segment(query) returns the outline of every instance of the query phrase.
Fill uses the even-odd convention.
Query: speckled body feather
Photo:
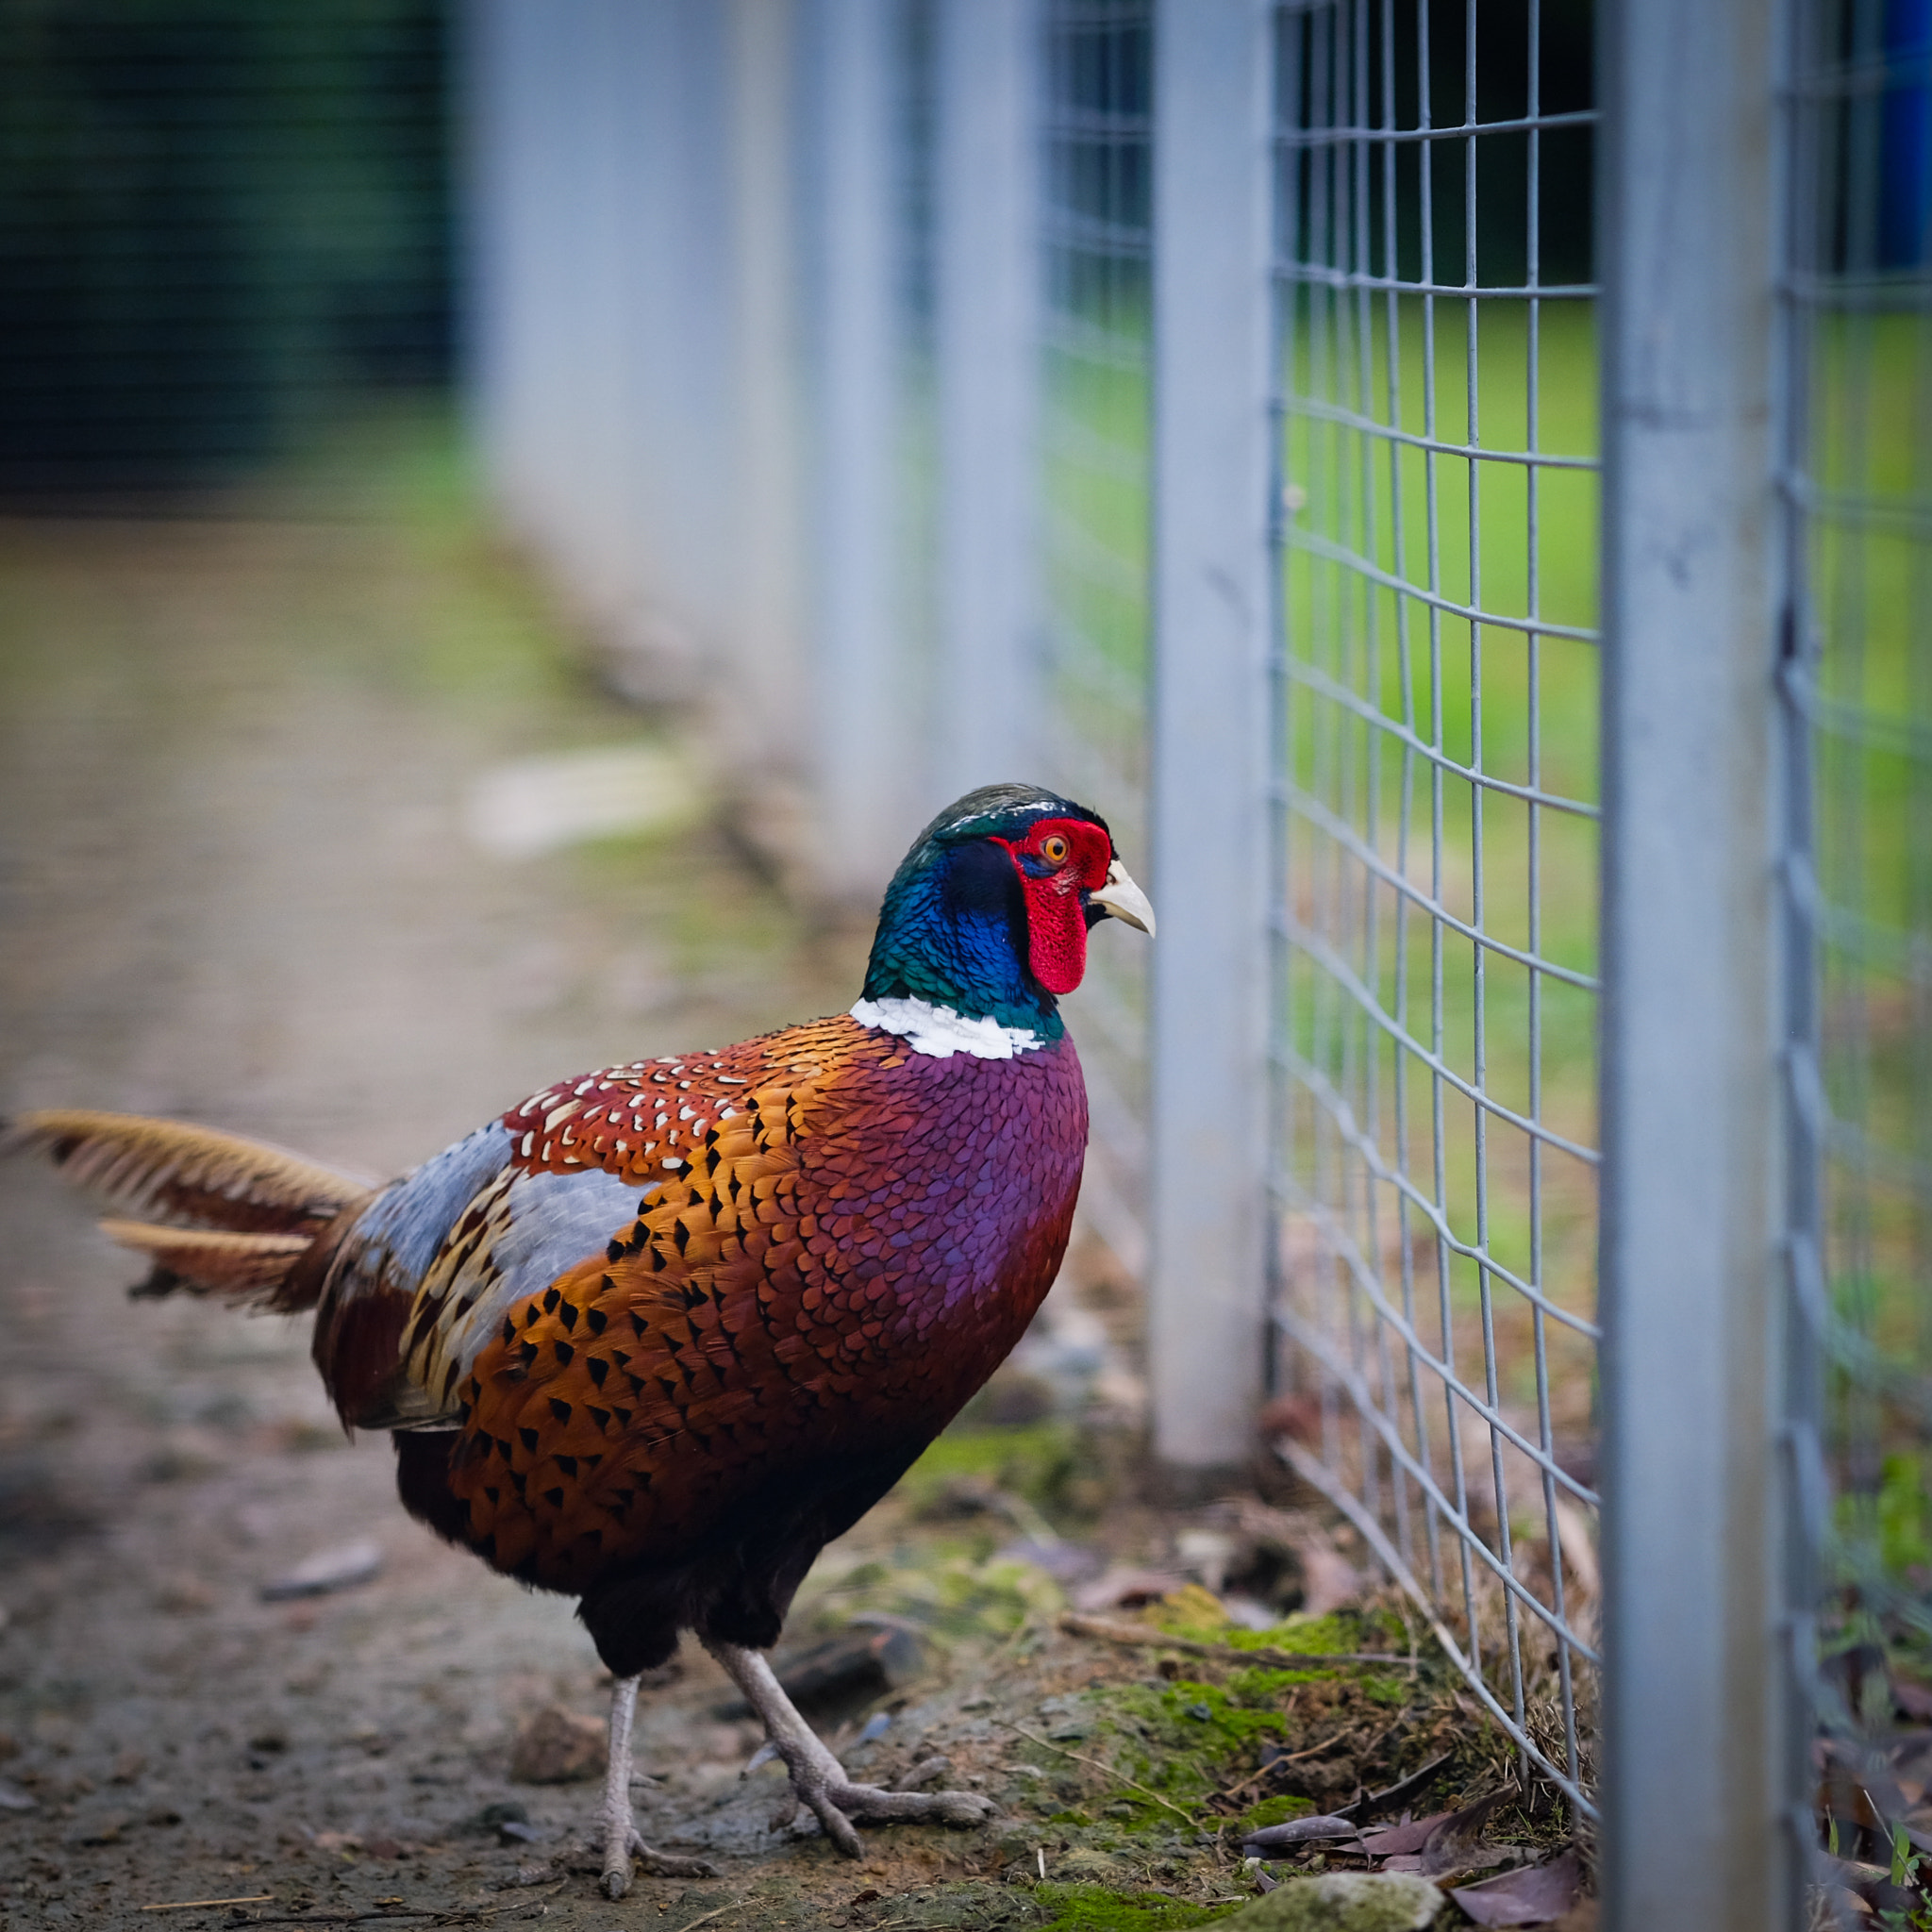
[[[928,1057],[842,1015],[708,1054],[610,1069],[550,1088],[503,1117],[508,1158],[454,1223],[417,1289],[341,1269],[317,1327],[317,1361],[349,1421],[393,1410],[395,1374],[358,1381],[361,1363],[388,1358],[438,1411],[401,1438],[405,1501],[441,1532],[526,1582],[586,1596],[584,1614],[613,1669],[628,1672],[669,1654],[680,1625],[767,1645],[816,1550],[874,1503],[1011,1350],[1053,1281],[1068,1239],[1087,1140],[1085,1092],[1071,1041],[1006,1060]],[[589,1191],[614,1178],[631,1197],[600,1243],[537,1291],[506,1300],[486,1242],[520,1180],[546,1174]]]

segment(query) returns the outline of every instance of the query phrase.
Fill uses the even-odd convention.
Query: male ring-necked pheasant
[[[626,1890],[634,1852],[656,1871],[703,1876],[709,1867],[653,1851],[635,1831],[628,1793],[636,1681],[692,1630],[743,1690],[801,1801],[845,1853],[862,1850],[853,1821],[979,1823],[995,1807],[971,1791],[897,1792],[852,1782],[786,1698],[765,1657],[811,1561],[886,1492],[1016,1344],[1055,1277],[1068,1240],[1088,1135],[1083,1076],[1056,1004],[1082,979],[1089,928],[1109,913],[1152,933],[1155,918],[1095,813],[1039,788],[1003,784],[963,797],[923,831],[887,889],[862,995],[850,1011],[720,1049],[612,1067],[557,1082],[379,1191],[253,1141],[181,1124],[83,1110],[27,1113],[8,1133],[146,1219],[105,1224],[154,1265],[139,1293],[206,1292],[270,1310],[315,1310],[313,1357],[346,1426],[393,1430],[402,1502],[441,1535],[526,1583],[571,1594],[616,1683],[602,1815],[606,1893]]]

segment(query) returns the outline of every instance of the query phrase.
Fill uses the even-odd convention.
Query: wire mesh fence
[[[1899,1753],[1898,1720],[1923,1720],[1932,1624],[1932,858],[1923,833],[1932,803],[1932,20],[1924,11],[1850,0],[1811,0],[1794,11],[1787,103],[1790,192],[1784,282],[1788,412],[1782,458],[1786,621],[1782,672],[1790,785],[1782,863],[1790,949],[1786,1028],[1791,1155],[1787,1239],[1794,1324],[1787,1417],[1803,1460],[1798,1610],[1818,1603],[1821,1670],[1812,1686],[1823,1752],[1824,1828],[1832,1851],[1888,1863],[1932,1847],[1932,1824]]]
[[[1147,851],[1152,191],[1152,9],[1145,0],[1051,0],[1043,14],[1041,382],[1043,771],[1072,796],[1099,803],[1123,851]],[[1146,1235],[1137,1208],[1146,1174],[1147,960],[1124,948],[1094,949],[1081,1007],[1081,1034],[1095,1135],[1102,1156],[1088,1208],[1128,1269],[1141,1273]]]
[[[1273,689],[1270,1059],[1227,1082],[1273,1102],[1270,1296],[1284,1451],[1419,1601],[1532,1774],[1592,1815],[1600,1602],[1597,1553],[1600,779],[1598,316],[1590,206],[1598,136],[1588,10],[1517,0],[1293,0],[1274,8],[1273,259],[1274,426]],[[895,703],[836,756],[856,820],[889,819],[868,772],[898,758],[918,783],[1026,744],[1028,769],[1106,811],[1125,852],[1190,852],[1186,783],[1149,778],[1174,720],[1149,695],[1200,640],[1155,633],[1162,587],[1212,559],[1172,552],[1174,444],[1153,447],[1157,408],[1183,391],[1154,211],[1190,121],[1157,92],[1189,13],[1187,0],[1050,0],[991,10],[977,0],[879,0],[877,7],[739,10],[717,50],[738,186],[724,193],[724,146],[689,148],[729,216],[711,268],[735,286],[734,489],[706,495],[718,555],[746,554],[749,591],[716,604],[709,675],[766,693],[779,715],[886,689],[864,667],[909,664]],[[1927,212],[1932,197],[1932,55],[1923,11],[1892,0],[1803,0],[1790,14],[1782,463],[1787,587],[1785,844],[1791,1361],[1788,1440],[1817,1442],[1790,1601],[1803,1621],[1823,1586],[1827,1667],[1801,1694],[1866,1751],[1874,1692],[1857,1656],[1926,1646],[1927,1488],[1932,885],[1912,833],[1932,802]],[[1077,1013],[1096,1129],[1087,1207],[1111,1247],[1140,1274],[1146,1218],[1189,1187],[1184,1162],[1149,1160],[1150,1093],[1181,1052],[1174,1027],[1150,1042],[1145,957],[1099,947]],[[792,85],[833,22],[862,25],[890,102],[851,180],[868,248],[826,244],[814,285],[795,258],[793,158],[824,137],[832,96]],[[795,432],[829,366],[791,353],[796,309],[828,336],[862,275],[891,353],[852,357],[856,469]],[[961,130],[968,55],[1032,105],[973,137],[1032,145],[967,223],[979,184]],[[900,628],[868,658],[808,609],[804,584],[842,569]],[[877,494],[862,570],[799,534],[862,470]],[[1762,702],[1769,643],[1695,636],[1686,598],[1665,644],[1684,661],[1746,667]],[[1626,949],[1618,1068],[1683,1021],[1654,979],[1633,1004]],[[1767,950],[1753,935],[1696,1008],[1713,1038],[1736,1021],[1722,1002]],[[1173,1335],[1197,1342],[1200,1285],[1154,1267]],[[995,301],[961,302],[974,268],[1022,231]],[[1723,1333],[1713,1273],[1672,1318],[1707,1338]],[[1763,164],[1730,134],[1700,153],[1713,183]],[[1712,878],[1746,847],[1694,826]],[[973,577],[1028,588],[966,611]],[[1641,99],[1607,93],[1649,154]],[[1664,1262],[1686,1258],[1683,1224],[1665,1214]],[[1613,710],[1618,769],[1643,774]],[[1231,233],[1242,217],[1207,205],[1189,212]]]
[[[1547,276],[1549,162],[1561,141],[1567,202],[1592,116],[1588,105],[1550,98],[1534,0],[1514,63],[1480,58],[1475,8],[1456,19],[1379,0],[1287,7],[1279,14],[1278,296],[1282,471],[1275,1029],[1278,1322],[1286,1339],[1286,1454],[1351,1517],[1394,1575],[1446,1620],[1441,1631],[1484,1703],[1541,1773],[1588,1810],[1588,1718],[1596,1652],[1590,1409],[1593,1365],[1595,889],[1594,359],[1586,251],[1563,234],[1560,275]]]

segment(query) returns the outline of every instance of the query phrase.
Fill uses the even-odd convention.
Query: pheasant
[[[571,1595],[615,1684],[600,1819],[606,1896],[628,1890],[634,1856],[661,1874],[712,1875],[706,1862],[654,1851],[636,1830],[628,1793],[637,1681],[692,1632],[736,1682],[790,1774],[790,1817],[806,1807],[841,1852],[862,1854],[857,1823],[927,1820],[972,1826],[996,1810],[980,1793],[894,1791],[854,1782],[789,1701],[766,1657],[809,1564],[886,1492],[1015,1346],[1054,1279],[1068,1242],[1088,1135],[1083,1074],[1057,1006],[1082,980],[1090,928],[1109,914],[1153,934],[1156,920],[1096,814],[1048,791],[1010,783],[971,792],[924,827],[886,890],[861,996],[849,1011],[712,1050],[608,1067],[557,1082],[379,1191],[258,1142],[186,1124],[76,1109],[25,1113],[7,1131],[140,1218],[103,1224],[152,1265],[135,1295],[209,1294],[266,1310],[315,1312],[312,1356],[345,1427],[393,1431],[401,1502],[438,1534],[525,1583]]]

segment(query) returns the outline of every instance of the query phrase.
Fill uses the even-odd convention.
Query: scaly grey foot
[[[766,1726],[769,1746],[787,1765],[794,1798],[813,1812],[828,1839],[848,1857],[863,1857],[864,1844],[853,1823],[940,1823],[963,1828],[979,1825],[999,1813],[999,1807],[984,1794],[955,1790],[929,1792],[895,1790],[851,1782],[841,1764],[791,1705],[762,1653],[724,1643],[707,1643]]]
[[[616,1682],[609,1728],[609,1751],[600,1815],[603,1859],[600,1888],[608,1900],[625,1897],[630,1883],[633,1855],[639,1858],[646,1871],[657,1875],[697,1878],[717,1877],[717,1869],[705,1859],[663,1853],[649,1845],[638,1832],[631,1813],[629,1789],[632,1759],[631,1737],[638,1680],[635,1676]]]

